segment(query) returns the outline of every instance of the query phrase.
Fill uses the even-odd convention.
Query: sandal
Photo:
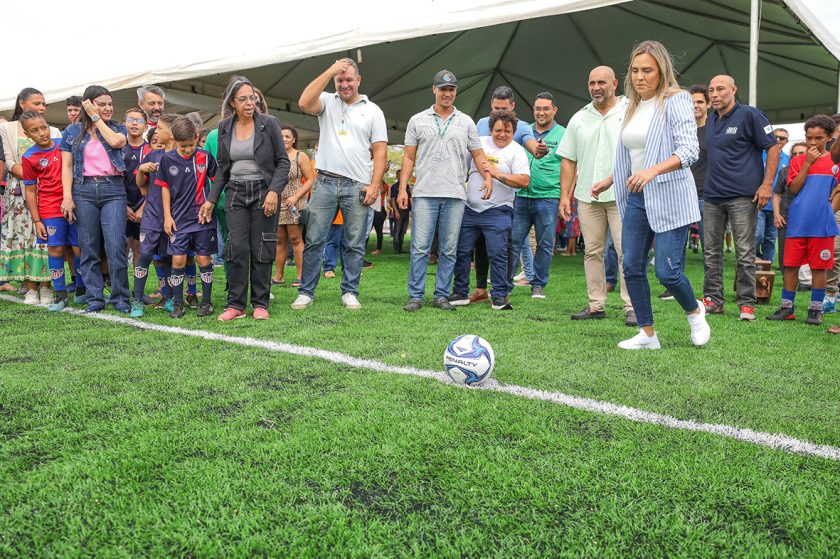
[[[272,278],[271,283],[273,285],[285,285],[285,279],[281,279],[279,280]]]
[[[828,333],[833,334],[840,334],[840,325],[836,325],[829,327],[827,330]]]
[[[296,288],[300,287],[301,283],[301,279],[299,278],[298,278],[292,282],[291,286],[295,288]]]

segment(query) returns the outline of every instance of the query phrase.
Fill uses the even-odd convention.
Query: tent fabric
[[[56,44],[73,52],[86,42],[72,30],[59,31],[64,42],[32,45],[32,50],[12,64],[0,87],[0,109],[10,108],[20,87],[34,84],[52,103],[81,92],[88,83],[100,83],[114,91],[118,113],[136,102],[132,88],[144,83],[159,83],[167,89],[168,110],[184,111],[197,108],[211,124],[218,118],[221,93],[231,73],[243,73],[265,92],[275,115],[306,130],[318,130],[314,119],[300,113],[296,103],[302,88],[339,56],[352,56],[360,61],[362,91],[382,107],[388,119],[392,142],[400,142],[409,116],[432,104],[431,81],[435,72],[444,67],[456,73],[460,83],[457,107],[477,118],[486,113],[493,88],[506,83],[516,91],[519,115],[530,120],[530,102],[538,92],[548,90],[555,95],[563,123],[589,99],[585,86],[589,70],[600,63],[612,66],[623,79],[632,45],[642,39],[658,39],[672,51],[682,84],[707,83],[714,74],[729,73],[738,81],[741,101],[747,99],[750,0],[639,0],[627,2],[587,0],[449,0],[418,0],[385,10],[380,2],[361,0],[351,5],[324,0],[315,7],[300,3],[275,3],[244,19],[230,12],[230,5],[211,0],[202,4],[200,19],[191,5],[172,4],[158,16],[170,21],[188,21],[208,31],[198,42],[188,33],[190,44],[160,50],[164,37],[177,37],[164,26],[151,42],[141,34],[144,48],[103,49],[71,55],[78,63],[60,63],[46,70],[26,63],[30,60],[56,60]],[[787,0],[781,3],[763,1],[760,38],[758,104],[772,120],[800,121],[815,113],[837,111],[840,4],[834,0]],[[134,4],[115,3],[109,21],[98,22],[124,34],[126,29],[111,22],[131,20],[125,10],[142,19]],[[6,44],[25,44],[24,31],[11,28]],[[50,108],[50,118],[61,122],[63,107],[59,103]],[[54,55],[37,56],[42,47]],[[57,25],[54,20],[48,17],[45,26]]]

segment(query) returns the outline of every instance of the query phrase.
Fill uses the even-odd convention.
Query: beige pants
[[[584,238],[585,246],[584,264],[589,302],[589,306],[592,311],[604,311],[607,299],[606,280],[604,264],[606,244],[608,232],[612,233],[613,240],[618,256],[620,283],[620,291],[624,304],[625,313],[633,308],[623,280],[623,274],[621,242],[622,227],[618,209],[615,202],[603,202],[587,203],[578,201],[578,215],[581,233]]]
[[[827,271],[826,286],[828,295],[836,295],[838,288],[838,284],[840,281],[840,235],[835,237],[834,244],[834,254],[835,262],[833,267]],[[840,210],[834,214],[836,221],[839,227],[840,225]]]

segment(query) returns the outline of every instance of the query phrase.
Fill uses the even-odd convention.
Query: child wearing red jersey
[[[75,269],[78,269],[80,256],[78,238],[75,223],[64,218],[61,206],[63,199],[62,166],[62,157],[59,148],[61,138],[51,138],[50,128],[43,116],[35,112],[24,112],[19,119],[25,133],[36,144],[25,152],[22,158],[22,166],[25,189],[25,200],[32,217],[38,238],[48,243],[48,263],[55,294],[55,302],[46,307],[49,312],[62,311],[67,305],[67,290],[65,280],[65,246],[71,246],[74,254]],[[76,281],[76,297],[83,303],[84,287],[80,273]]]
[[[807,153],[794,157],[790,162],[788,178],[789,184],[788,189],[795,197],[790,207],[787,220],[787,236],[784,248],[784,283],[781,306],[768,320],[795,320],[794,301],[798,279],[798,269],[808,263],[812,272],[811,301],[805,323],[816,325],[822,324],[822,306],[826,285],[826,271],[834,265],[833,249],[835,236],[839,233],[830,196],[840,178],[840,168],[833,162],[826,146],[836,127],[834,120],[826,115],[817,115],[808,120],[805,125]]]

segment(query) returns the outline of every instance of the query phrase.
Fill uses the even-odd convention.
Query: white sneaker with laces
[[[50,288],[46,287],[41,287],[39,290],[40,304],[45,305],[52,305],[55,301],[53,292]]]
[[[523,271],[513,277],[513,280],[516,281],[520,281],[524,279],[526,279],[526,275],[524,271]]]
[[[28,290],[24,295],[24,303],[30,305],[35,305],[39,304],[39,295],[38,290],[32,289],[34,290]]]
[[[703,346],[709,341],[711,333],[710,327],[706,319],[705,307],[702,301],[698,301],[700,313],[687,315],[687,319],[690,327],[692,343],[696,346]]]
[[[341,298],[343,306],[349,309],[358,310],[356,309],[361,309],[362,306],[355,295],[351,293],[344,293]]]
[[[622,349],[634,350],[641,349],[648,349],[655,350],[661,347],[656,333],[652,336],[648,336],[641,328],[638,334],[633,337],[618,343],[618,347]]]
[[[299,294],[295,301],[292,303],[291,308],[294,310],[298,310],[306,308],[313,304],[313,298],[308,296],[304,294]]]

